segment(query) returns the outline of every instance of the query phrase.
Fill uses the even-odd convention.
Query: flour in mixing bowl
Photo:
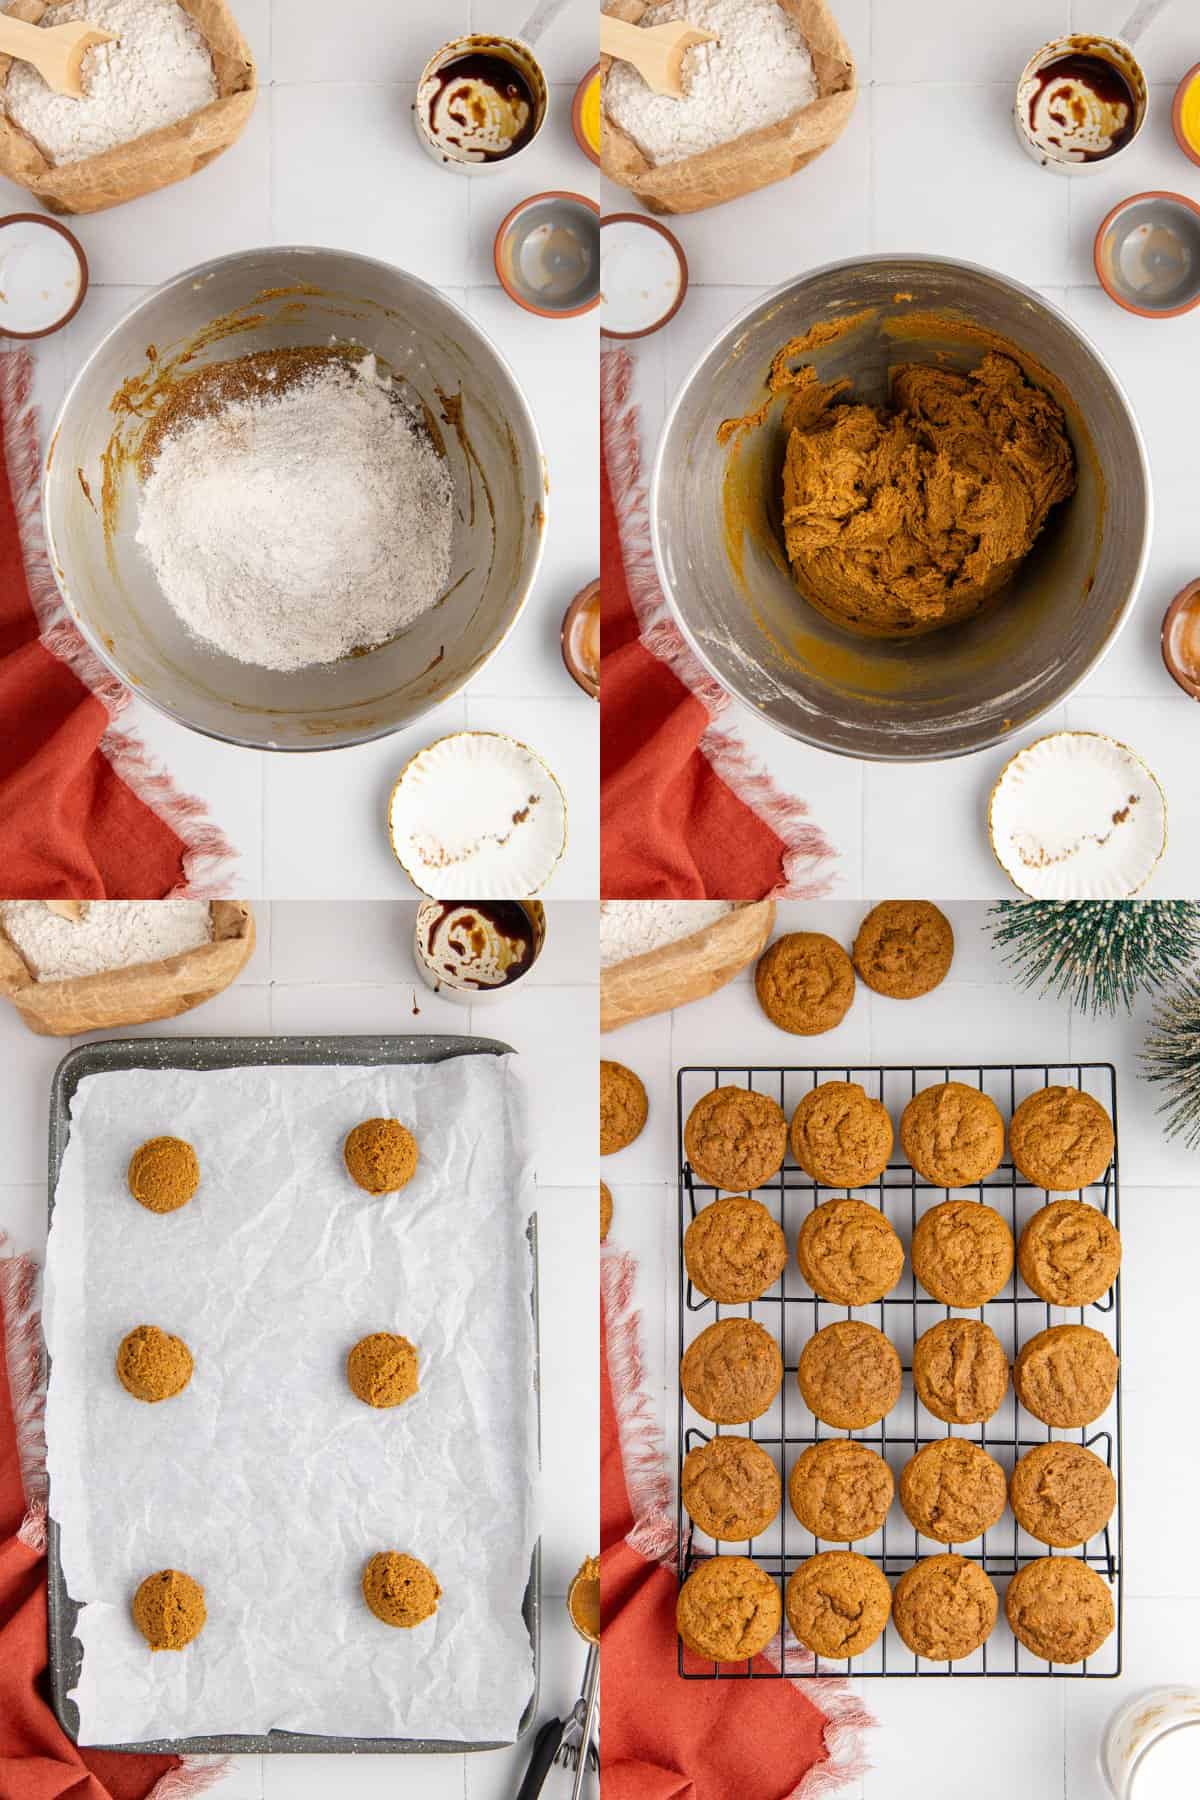
[[[167,600],[186,628],[204,643],[245,663],[282,671],[333,662],[356,650],[378,646],[412,624],[441,598],[450,577],[453,527],[453,488],[448,466],[424,421],[368,356],[358,362],[314,352],[257,354],[200,372],[217,378],[154,439],[144,470],[137,535]]]

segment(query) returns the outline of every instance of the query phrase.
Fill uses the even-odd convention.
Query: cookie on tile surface
[[[917,998],[935,989],[947,975],[953,958],[954,936],[949,920],[931,901],[895,900],[880,903],[865,917],[853,944],[852,958],[855,969],[866,985],[882,995],[903,999]]]
[[[643,1083],[634,1071],[615,1061],[602,1060],[600,1067],[600,1155],[614,1154],[636,1140],[644,1127],[648,1113],[648,1098]]]
[[[822,933],[796,932],[778,938],[756,964],[755,985],[758,1001],[769,1019],[782,1030],[798,1035],[818,1035],[833,1029],[840,1023],[853,1002],[855,990],[854,969],[845,951],[833,939]]]

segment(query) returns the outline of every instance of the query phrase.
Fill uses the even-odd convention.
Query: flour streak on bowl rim
[[[1144,434],[1125,386],[1100,348],[1066,311],[1034,289],[997,270],[962,259],[918,253],[885,252],[832,261],[805,271],[758,295],[727,322],[694,359],[670,403],[656,444],[648,489],[650,533],[656,573],[671,616],[691,651],[718,686],[780,734],[833,754],[847,755],[858,761],[913,763],[946,761],[1005,743],[1037,718],[1065,703],[1113,649],[1133,610],[1148,567],[1154,527],[1153,478]],[[907,268],[961,271],[1002,285],[1025,302],[1048,313],[1076,337],[1100,367],[1123,406],[1137,450],[1146,499],[1146,514],[1140,553],[1128,595],[1112,629],[1076,678],[1036,713],[1015,722],[1010,728],[979,742],[923,755],[861,749],[847,750],[823,742],[816,733],[769,718],[751,697],[732,686],[690,627],[677,600],[662,540],[660,505],[667,445],[678,414],[698,373],[719,344],[735,345],[739,333],[758,313],[785,300],[798,286],[843,273],[901,263]]]
[[[56,590],[68,617],[101,665],[154,709],[196,735],[240,748],[290,755],[307,755],[354,748],[398,734],[461,692],[504,647],[521,618],[540,573],[548,529],[549,497],[548,468],[544,442],[524,387],[507,357],[477,321],[436,285],[387,260],[327,245],[260,245],[199,263],[145,291],[95,344],[75,374],[57,410],[41,467],[40,516]],[[61,428],[94,363],[143,309],[172,290],[204,285],[218,271],[272,257],[296,266],[292,280],[303,285],[305,259],[335,256],[352,272],[356,267],[370,268],[398,275],[449,310],[469,338],[475,337],[509,380],[542,475],[537,497],[543,515],[522,590],[515,594],[511,619],[480,664],[438,692],[412,717],[338,738],[295,745],[270,744],[198,724],[151,692],[116,661],[104,638],[83,616],[67,588],[56,547],[57,535],[50,510],[50,473]]]

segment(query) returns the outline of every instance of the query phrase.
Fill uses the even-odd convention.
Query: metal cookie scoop
[[[30,63],[37,69],[50,88],[58,93],[76,98],[83,98],[81,67],[83,55],[90,49],[105,43],[116,41],[115,34],[91,26],[86,21],[45,27],[0,15],[0,52]]]
[[[687,51],[705,43],[718,41],[715,34],[681,23],[668,23],[644,28],[600,13],[600,47],[602,53],[631,63],[655,93],[682,99],[682,59]]]
[[[549,1772],[556,1766],[575,1772],[570,1800],[580,1800],[587,1769],[598,1769],[598,1754],[593,1740],[599,1691],[600,1661],[599,1637],[580,1616],[581,1609],[577,1604],[583,1582],[597,1581],[595,1559],[588,1559],[573,1579],[567,1597],[568,1614],[575,1630],[590,1645],[579,1696],[566,1719],[552,1718],[539,1728],[525,1775],[515,1800],[534,1800],[541,1794]]]

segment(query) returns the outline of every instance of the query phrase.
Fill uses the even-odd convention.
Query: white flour
[[[40,982],[70,979],[159,960],[189,951],[212,939],[209,903],[192,900],[133,902],[87,901],[77,923],[50,911],[43,901],[7,901],[0,909],[0,922],[6,935]]]
[[[211,54],[202,36],[176,0],[69,0],[51,7],[42,22],[47,25],[84,21],[116,35],[117,41],[88,50],[82,62],[83,99],[55,94],[29,63],[14,61],[6,81],[5,104],[9,117],[35,141],[53,164],[62,165],[95,155],[187,117],[217,99],[217,86]]]
[[[736,903],[703,901],[609,901],[601,903],[600,916],[601,967],[605,967],[648,952],[704,929],[732,910]]]
[[[326,663],[388,640],[437,603],[450,579],[454,494],[448,467],[413,409],[378,374],[370,355],[355,367],[332,362],[277,394],[230,402],[169,432],[142,489],[137,535],[167,600],[189,630],[208,645],[245,663],[282,671]]]
[[[652,164],[670,164],[779,121],[810,104],[818,91],[808,47],[793,19],[773,0],[663,0],[649,8],[640,22],[643,26],[682,21],[716,34],[720,41],[688,51],[683,60],[683,99],[654,94],[630,63],[613,61],[604,84],[604,108],[613,121],[633,139]]]

